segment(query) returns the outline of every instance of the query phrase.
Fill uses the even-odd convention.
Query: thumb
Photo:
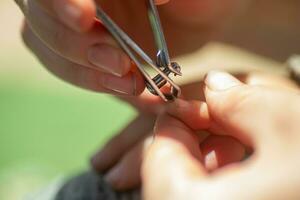
[[[274,94],[270,89],[245,85],[237,79],[227,73],[218,71],[212,71],[206,76],[205,81],[206,86],[205,90],[205,94],[209,112],[214,125],[212,125],[211,129],[222,129],[224,133],[228,134],[238,139],[247,145],[253,145],[266,139],[268,130],[272,125],[271,119],[274,118],[271,106],[275,105]]]
[[[262,121],[259,120],[261,112],[259,105],[265,103],[257,97],[260,95],[260,90],[256,90],[251,87],[244,84],[229,74],[221,71],[213,71],[208,73],[205,79],[206,88],[205,89],[205,95],[209,112],[213,122],[212,129],[221,129],[223,133],[229,134],[237,138],[247,145],[252,145],[261,139],[261,134],[258,130],[263,127]]]
[[[153,143],[146,154],[143,166],[142,176],[143,180],[143,191],[144,199],[148,200],[151,199],[159,200],[170,199],[186,199],[186,191],[189,191],[189,183],[196,178],[205,177],[205,172],[199,160],[201,156],[200,150],[197,137],[193,133],[185,124],[178,120],[165,114],[158,119],[155,130],[155,138]]]

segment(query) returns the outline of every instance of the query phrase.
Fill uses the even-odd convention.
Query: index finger
[[[93,25],[95,21],[96,9],[95,2],[92,0],[26,0],[28,1],[22,0],[15,0],[23,12],[26,17],[28,11],[32,9],[29,8],[35,3],[38,3],[43,10],[47,11],[47,13],[53,17],[58,19],[64,24],[68,27],[74,30],[79,32],[83,32],[89,30]]]

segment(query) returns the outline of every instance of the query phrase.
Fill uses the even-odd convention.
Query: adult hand
[[[117,95],[127,95],[131,96],[138,95],[144,90],[144,83],[143,78],[133,65],[130,59],[119,47],[115,41],[102,25],[100,22],[95,19],[96,3],[92,0],[15,0],[25,15],[26,22],[23,29],[23,38],[26,44],[49,70],[62,79],[78,86],[95,91],[109,93]],[[211,1],[200,1],[193,0],[187,5],[184,0],[175,0],[162,7],[161,12],[161,17],[164,24],[165,33],[171,50],[172,55],[179,54],[198,47],[211,36],[210,30],[219,25],[211,26],[207,26],[207,24],[223,21],[225,15],[231,15],[230,10],[234,10],[239,1],[235,0],[230,0],[223,4],[223,1],[211,3]],[[115,21],[127,32],[131,35],[134,40],[150,54],[154,54],[154,45],[152,32],[149,26],[144,24],[149,24],[144,0],[120,1],[109,1],[99,0],[95,2],[100,4]],[[168,2],[168,0],[156,0],[156,4],[162,4]],[[183,20],[177,16],[185,16]],[[195,31],[195,27],[199,27],[199,31]],[[187,22],[193,22],[187,27]],[[196,18],[201,20],[194,23]],[[204,33],[199,36],[198,32]]]
[[[203,199],[265,199],[300,199],[299,191],[300,179],[298,172],[300,165],[299,149],[300,143],[299,125],[300,111],[300,96],[297,90],[292,91],[281,90],[273,87],[253,86],[245,85],[230,75],[222,72],[210,72],[205,81],[206,85],[205,92],[207,103],[200,102],[191,104],[183,101],[171,105],[167,115],[161,116],[157,123],[155,131],[155,139],[146,156],[143,170],[144,198],[160,200]],[[211,174],[205,169],[202,157],[208,152],[203,152],[195,136],[195,130],[206,128],[216,135],[224,135],[233,137],[254,149],[254,153],[247,161],[225,167]],[[211,161],[217,164],[227,159],[229,155],[234,155],[235,151],[218,151],[218,146],[210,145]],[[193,109],[197,104],[198,110]],[[202,122],[209,119],[209,123]]]
[[[93,0],[15,0],[25,15],[25,24],[23,30],[23,38],[25,43],[48,69],[60,78],[78,86],[95,91],[115,94],[130,95],[138,95],[144,90],[144,82],[142,76],[134,68],[129,58],[118,46],[112,37],[100,23],[95,19],[96,5]],[[129,9],[124,9],[122,15],[126,14]],[[110,7],[114,7],[115,3],[110,2]],[[121,3],[125,6],[130,3]],[[157,0],[157,3],[161,3],[161,0]]]

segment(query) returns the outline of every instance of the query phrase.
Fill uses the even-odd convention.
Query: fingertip
[[[112,162],[105,154],[105,152],[101,151],[98,152],[90,158],[90,162],[91,166],[93,169],[94,170],[98,172],[102,172],[106,170],[110,167]]]
[[[207,105],[205,102],[195,101],[186,101],[181,99],[177,99],[174,103],[168,105],[167,108],[167,112],[171,115],[181,120],[182,121],[194,130],[197,130],[209,128],[210,120],[211,122],[210,118]]]
[[[236,86],[242,85],[242,82],[241,82],[233,76],[228,73],[223,71],[213,70],[206,75],[204,80],[206,87],[213,91],[221,91],[229,89]]]
[[[141,176],[140,176],[142,160],[143,159],[144,147],[144,141],[134,147],[122,157],[122,159],[112,168],[111,168],[105,176],[105,180],[116,190],[121,191],[132,189],[137,187],[140,183]]]
[[[54,0],[53,2],[53,6],[56,13],[60,20],[69,27],[74,30],[78,32],[83,32],[87,31],[93,26],[94,22],[94,18],[96,14],[96,10],[95,3],[91,0]]]
[[[91,29],[95,23],[96,10],[96,6],[95,2],[91,0],[84,1],[80,0],[82,1],[78,1],[81,3],[83,11],[83,14],[79,20],[79,24],[80,30],[81,32],[85,32]]]

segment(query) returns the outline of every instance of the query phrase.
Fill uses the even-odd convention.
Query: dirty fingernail
[[[104,71],[120,77],[126,74],[130,71],[131,65],[131,64],[130,60],[126,54],[125,54],[119,49],[110,45],[106,44],[101,44],[103,45],[97,45],[90,48],[88,52],[88,58],[89,62],[98,67]]]
[[[208,87],[209,89],[218,91],[219,90],[225,90],[235,86],[237,86],[241,84],[241,82],[237,79],[231,75],[225,72],[219,71],[212,71],[208,73],[205,78],[205,83]]]

